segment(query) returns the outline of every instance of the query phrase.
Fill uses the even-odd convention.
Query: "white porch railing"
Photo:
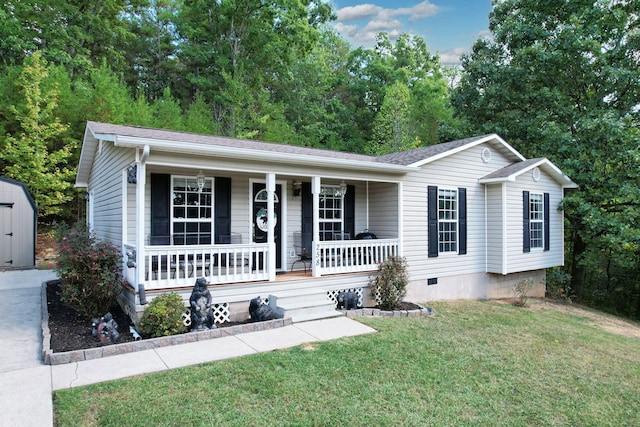
[[[173,287],[193,286],[197,277],[205,277],[210,284],[218,284],[253,281],[263,281],[269,279],[268,269],[269,245],[265,243],[249,243],[245,244],[201,245],[145,246],[143,264],[138,263],[138,268],[144,268],[145,274],[144,278],[145,288],[150,289]]]
[[[319,276],[329,274],[376,270],[379,264],[391,256],[395,256],[399,254],[399,243],[397,239],[375,239],[373,240],[343,240],[314,242],[314,275]]]

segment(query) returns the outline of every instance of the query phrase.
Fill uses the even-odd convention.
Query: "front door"
[[[259,243],[267,243],[267,195],[265,183],[253,183],[253,230],[254,242]],[[281,217],[281,192],[282,186],[278,184],[276,190],[274,197],[275,219],[274,236],[276,251],[276,268],[280,269],[282,260],[281,253],[281,221],[279,220]]]

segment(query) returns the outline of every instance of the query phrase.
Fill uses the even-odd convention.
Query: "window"
[[[344,229],[343,224],[343,196],[341,193],[339,186],[322,186],[320,198],[319,224],[320,230],[320,240],[332,240],[335,232],[340,232]]]
[[[457,252],[457,221],[458,217],[457,212],[457,190],[442,189],[438,189],[438,232],[439,252]]]
[[[529,203],[530,233],[530,248],[542,248],[543,246],[544,206],[543,201],[543,194],[535,193],[531,193]]]
[[[460,255],[466,254],[467,227],[466,188],[461,188],[455,189],[439,188],[435,186],[428,186],[428,216],[427,220],[428,224],[428,257],[437,257],[439,253],[456,253]]]
[[[180,245],[210,244],[212,240],[212,215],[213,203],[212,180],[207,178],[201,191],[198,187],[196,178],[184,177],[174,177],[172,184],[172,228],[173,244]]]
[[[550,222],[549,193],[531,193],[528,191],[523,191],[523,252],[530,252],[532,248],[540,248],[546,251],[550,249]]]

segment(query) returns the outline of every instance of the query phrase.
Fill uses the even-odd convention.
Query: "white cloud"
[[[443,50],[445,51],[437,52],[440,58],[440,62],[447,65],[456,64],[460,64],[460,59],[461,55],[470,52],[469,48],[459,47],[458,48]]]
[[[391,39],[398,37],[402,31],[403,24],[398,18],[407,18],[408,22],[412,23],[436,14],[440,8],[426,0],[409,8],[385,8],[372,4],[363,4],[347,7],[337,10],[337,22],[335,26],[338,31],[345,36],[361,43],[371,42],[375,41],[376,34],[380,32],[388,32]],[[353,21],[358,23],[351,24]]]

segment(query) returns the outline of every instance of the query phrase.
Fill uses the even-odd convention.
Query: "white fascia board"
[[[553,176],[558,182],[562,184],[563,188],[577,188],[578,186],[556,166],[552,162],[545,158],[544,158],[510,175],[504,177],[485,179],[479,179],[478,182],[482,184],[487,184],[505,182],[515,182],[517,177],[538,167],[543,167],[549,175]]]
[[[438,160],[463,151],[481,144],[494,140],[498,141],[502,145],[510,152],[521,161],[527,160],[526,158],[505,141],[497,134],[491,134],[473,142],[461,146],[447,151],[412,164],[409,166],[419,167]]]
[[[118,136],[115,142],[115,146],[134,148],[141,148],[148,144],[152,150],[166,151],[178,153],[217,156],[256,161],[271,161],[313,166],[338,167],[361,170],[400,174],[418,171],[417,167],[398,165],[385,163],[365,162],[342,159],[325,158],[316,156],[302,156],[293,154],[247,149],[239,149],[235,147],[225,147],[221,146],[186,143],[156,139]]]

